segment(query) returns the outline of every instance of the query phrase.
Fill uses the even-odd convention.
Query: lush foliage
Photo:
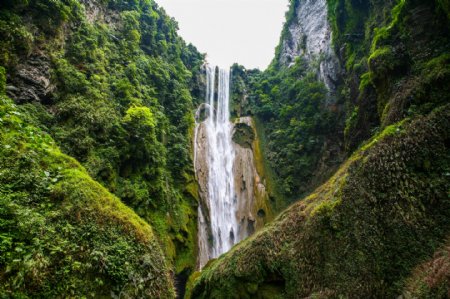
[[[254,114],[263,124],[267,141],[264,145],[265,156],[273,170],[274,168],[278,187],[287,198],[296,198],[306,191],[314,170],[316,169],[325,138],[336,123],[330,110],[326,108],[327,89],[318,79],[314,70],[299,58],[292,67],[279,69],[271,68],[264,72],[246,71],[237,65],[233,67],[234,107],[236,114]],[[245,102],[235,105],[245,96]],[[244,87],[250,91],[243,91]]]
[[[188,45],[176,34],[178,24],[152,1],[90,1],[64,0],[50,1],[33,0],[29,1],[8,1],[0,3],[0,65],[4,66],[8,75],[9,95],[22,104],[19,108],[29,121],[50,133],[62,150],[82,163],[92,177],[120,198],[155,228],[170,262],[176,266],[176,272],[195,267],[196,245],[196,193],[191,191],[194,181],[191,157],[191,133],[193,126],[193,95],[197,95],[200,88],[198,76],[204,58],[192,45]],[[37,97],[23,97],[31,89]],[[44,79],[35,75],[43,72]],[[27,70],[24,76],[21,70]]]
[[[203,101],[200,71],[204,56],[177,36],[177,23],[151,0],[110,0],[92,1],[70,0],[5,0],[0,3],[0,290],[5,296],[28,297],[86,296],[173,297],[169,271],[186,276],[194,269],[196,257],[197,187],[193,174],[191,152],[194,104]],[[395,297],[404,291],[405,296],[439,296],[449,291],[442,276],[433,277],[433,271],[449,272],[445,248],[439,250],[433,260],[416,267],[442,246],[449,230],[449,122],[450,42],[449,2],[445,0],[396,0],[391,1],[327,0],[334,47],[343,69],[336,93],[331,94],[319,80],[318,69],[323,56],[307,62],[300,57],[286,65],[280,65],[281,43],[290,38],[289,26],[295,19],[300,0],[292,0],[273,62],[265,72],[232,66],[232,116],[254,115],[259,141],[254,149],[257,168],[264,168],[266,186],[285,203],[299,198],[326,179],[340,161],[342,147],[350,158],[327,183],[282,214],[274,223],[192,277],[189,287],[197,297],[338,297]],[[252,130],[240,125],[233,140],[248,148],[256,136]]]
[[[163,255],[151,227],[102,186],[91,178],[83,167],[74,159],[62,154],[49,135],[23,121],[21,112],[9,99],[1,94],[0,99],[0,272],[1,281],[0,292],[2,297],[26,298],[71,296],[76,297],[91,297],[119,295],[130,298],[142,296],[155,297],[173,297],[173,291]]]
[[[427,113],[434,107],[448,101],[449,90],[444,82],[449,80],[447,53],[450,43],[450,26],[447,15],[448,2],[444,1],[422,1],[410,0],[388,1],[368,1],[362,2],[347,0],[332,0],[328,2],[330,20],[333,27],[334,48],[340,54],[342,62],[345,67],[345,82],[340,88],[340,96],[345,104],[347,118],[345,133],[347,150],[352,150],[379,129],[396,122],[407,116]],[[433,71],[429,66],[438,61],[442,61]]]
[[[342,76],[335,93],[330,95],[318,81],[317,68],[322,58],[307,63],[300,57],[288,67],[280,63],[284,43],[292,38],[288,29],[296,20],[296,11],[301,2],[292,0],[286,16],[286,21],[273,62],[265,72],[248,71],[236,65],[233,69],[233,109],[236,115],[252,114],[260,119],[267,141],[263,146],[264,155],[274,170],[278,186],[286,198],[297,198],[308,192],[330,174],[341,160],[342,152],[348,156],[364,141],[383,128],[408,116],[427,113],[434,107],[448,101],[449,89],[445,82],[449,81],[448,49],[450,44],[449,23],[446,14],[446,4],[441,1],[369,1],[327,0],[329,18],[332,28],[333,45],[342,65]]]

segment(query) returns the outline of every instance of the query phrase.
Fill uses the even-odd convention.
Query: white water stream
[[[233,126],[229,119],[229,90],[230,74],[229,70],[218,69],[218,78],[216,78],[216,66],[206,66],[207,79],[206,102],[204,106],[209,112],[209,116],[201,123],[197,123],[195,131],[195,160],[204,159],[207,170],[207,207],[199,206],[199,263],[200,269],[210,259],[218,256],[228,251],[233,245],[239,241],[238,226],[236,214],[237,202],[234,185],[233,167],[235,152],[232,142],[232,132]],[[203,151],[198,149],[197,137],[200,126],[204,126],[205,143]],[[209,211],[209,217],[205,217],[204,211]]]

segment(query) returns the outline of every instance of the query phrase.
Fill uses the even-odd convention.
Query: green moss
[[[194,271],[189,277],[186,286],[186,294],[184,298],[185,299],[191,299],[192,288],[196,280],[200,275],[201,273],[198,271]]]
[[[450,53],[443,53],[441,55],[430,60],[424,64],[423,73],[423,77],[427,80],[431,81],[432,80],[437,80],[447,78],[450,76]]]
[[[333,215],[335,208],[341,204],[342,203],[338,200],[334,201],[326,201],[322,202],[315,207],[314,208],[311,212],[311,216],[314,216],[326,223],[330,223],[330,219]]]
[[[186,193],[187,191],[189,195],[196,199],[197,202],[199,199],[199,187],[197,182],[196,181],[192,181],[188,183],[186,187]]]
[[[390,23],[386,26],[379,28],[375,28],[374,32],[374,36],[372,40],[371,51],[373,53],[375,52],[380,45],[378,44],[383,41],[384,41],[390,36],[390,32],[399,22],[400,15],[407,1],[405,0],[398,0],[398,2],[393,8],[391,12],[391,19]]]
[[[142,296],[172,298],[174,293],[164,256],[150,226],[132,210],[90,177],[86,170],[74,159],[62,153],[49,135],[23,121],[17,107],[6,97],[0,96],[0,236],[2,253],[0,257],[1,280],[0,293],[7,296],[28,298],[69,296],[78,297],[102,297],[120,293],[129,296]]]
[[[385,57],[393,56],[392,55],[392,51],[391,47],[385,46],[386,47],[379,48],[372,52],[368,59],[370,65],[372,60],[379,59],[385,59]]]
[[[255,133],[253,130],[253,128],[249,126],[244,123],[238,123],[234,125],[234,129],[232,139],[234,142],[245,148],[251,148],[254,140],[255,138]]]
[[[359,107],[357,106],[355,106],[351,114],[346,120],[346,124],[344,132],[345,136],[348,136],[349,132],[355,127],[357,119],[358,119]]]
[[[287,206],[287,201],[280,189],[279,191],[280,185],[276,179],[276,175],[271,167],[267,158],[267,153],[265,149],[267,149],[267,137],[265,134],[263,124],[259,118],[255,117],[254,122],[258,138],[256,139],[254,144],[253,151],[255,162],[256,169],[261,178],[264,182],[270,197],[271,211],[275,214],[281,211]]]
[[[352,52],[354,53],[351,53],[347,60],[346,59],[346,63],[345,66],[347,71],[351,71],[354,68],[356,56],[356,53]]]
[[[390,125],[383,129],[383,131],[378,134],[374,136],[364,144],[362,145],[360,149],[361,151],[365,151],[369,149],[376,144],[385,138],[385,137],[394,135],[402,133],[403,131],[404,124],[408,122],[408,118],[403,120],[397,123]]]
[[[370,85],[373,85],[372,81],[373,73],[371,72],[367,72],[362,75],[360,79],[359,91],[362,92]]]

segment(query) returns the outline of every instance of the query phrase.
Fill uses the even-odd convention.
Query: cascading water
[[[239,241],[238,224],[236,215],[237,201],[234,188],[233,166],[235,153],[232,143],[232,130],[233,126],[229,119],[229,88],[230,74],[228,70],[218,69],[218,79],[216,83],[216,67],[206,66],[207,79],[206,102],[201,106],[207,117],[201,124],[198,116],[195,132],[195,163],[203,163],[207,173],[205,179],[207,188],[205,199],[199,206],[199,263],[200,269],[210,259],[218,256],[228,251],[233,245]],[[204,138],[203,142],[198,142],[200,138]]]

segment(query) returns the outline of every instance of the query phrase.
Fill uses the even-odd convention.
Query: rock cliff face
[[[209,195],[208,181],[209,173],[209,168],[207,163],[208,149],[206,131],[206,126],[204,122],[196,125],[194,139],[195,156],[194,157],[194,166],[196,177],[198,184],[198,190],[200,203],[198,209],[199,224],[198,227],[198,242],[199,252],[197,260],[197,267],[200,267],[206,264],[209,259],[209,249],[211,237],[210,208],[208,197]]]
[[[234,164],[235,192],[238,199],[238,212],[237,216],[240,224],[240,228],[239,233],[242,240],[252,234],[257,230],[261,229],[267,221],[272,217],[269,203],[269,199],[265,184],[262,180],[260,174],[258,173],[255,158],[256,153],[254,149],[258,141],[254,124],[251,117],[242,117],[235,120],[234,124],[233,137],[240,133],[240,129],[245,128],[251,133],[242,137],[238,140],[234,138],[235,159]]]
[[[319,63],[319,76],[329,90],[334,91],[338,80],[339,66],[338,60],[332,47],[332,31],[328,20],[327,5],[327,0],[301,0],[296,2],[294,9],[294,17],[288,26],[280,47],[279,61],[280,65],[289,66],[294,62],[297,57],[301,57],[306,60],[309,64]]]
[[[116,12],[112,10],[109,10],[100,3],[102,1],[90,0],[79,0],[85,7],[86,18],[89,23],[99,22],[103,22],[109,26],[109,27],[116,28],[121,24],[120,15]]]
[[[41,53],[33,55],[27,60],[17,66],[15,76],[11,76],[11,82],[7,85],[6,90],[8,95],[19,103],[36,102],[41,102],[43,103],[47,102],[51,94],[55,88],[54,84],[51,84],[51,69],[50,62],[47,56]]]
[[[208,155],[208,150],[206,132],[206,128],[205,123],[200,123],[195,130],[195,134],[194,139],[196,151],[195,152],[194,163],[196,175],[199,187],[199,193],[202,205],[206,208],[204,211],[205,215],[209,215],[208,192],[208,175],[209,171],[206,158]]]

